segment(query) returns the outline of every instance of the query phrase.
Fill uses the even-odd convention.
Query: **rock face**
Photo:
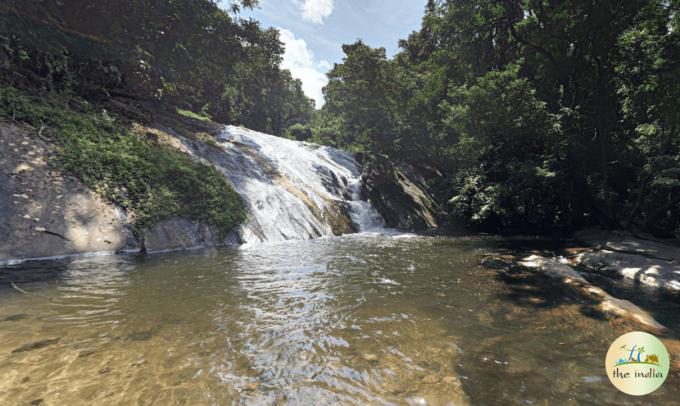
[[[218,135],[213,145],[186,139],[182,141],[193,156],[215,165],[220,170],[242,197],[248,208],[249,214],[248,220],[237,230],[240,240],[246,243],[253,243],[324,237],[346,234],[382,226],[382,220],[374,208],[360,196],[361,167],[352,154],[334,148],[290,140],[233,126],[226,126]]]
[[[171,218],[162,221],[145,231],[144,242],[144,249],[149,253],[210,247],[225,246],[235,246],[241,243],[240,239],[234,232],[221,239],[217,230],[210,226],[183,218]]]
[[[406,230],[424,230],[438,228],[437,220],[439,209],[433,198],[426,192],[427,188],[425,180],[412,166],[404,164],[397,167],[372,162],[365,165],[365,171],[362,177],[363,185],[363,194],[373,205],[385,220],[387,227]]]
[[[223,240],[211,227],[184,219],[168,219],[145,231],[141,239],[134,235],[126,213],[115,205],[101,198],[76,179],[63,174],[48,165],[52,153],[51,146],[29,130],[7,123],[0,123],[0,265],[34,259],[44,259],[90,253],[138,252],[146,249],[150,252],[204,247],[238,243],[232,234]]]
[[[47,165],[51,155],[51,146],[32,131],[0,122],[2,155],[0,159],[0,264],[32,259],[48,258],[98,252],[107,253],[144,251],[157,252],[221,246],[255,242],[313,238],[344,234],[383,227],[383,220],[370,203],[361,197],[361,167],[352,154],[337,149],[289,140],[236,127],[210,127],[211,134],[199,129],[179,134],[168,128],[145,127],[135,123],[133,130],[169,147],[216,166],[243,198],[249,209],[248,221],[228,236],[222,236],[211,226],[183,218],[166,219],[135,234],[129,220],[135,216],[101,198],[77,180],[64,175]],[[423,206],[431,202],[413,181],[400,174],[399,188],[416,203],[411,206],[400,206],[396,208],[417,211],[417,215],[407,214],[398,218],[406,228],[435,227],[434,217]]]
[[[134,239],[124,213],[116,207],[98,197],[78,181],[52,170],[47,163],[51,153],[49,145],[28,131],[11,124],[1,123],[0,131],[0,263],[15,259],[51,257],[93,252],[113,252],[138,249],[139,245]]]

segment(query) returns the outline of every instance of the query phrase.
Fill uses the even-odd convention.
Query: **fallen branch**
[[[42,121],[41,120],[41,125],[39,130],[38,131],[38,135],[41,139],[42,138],[42,134],[43,130],[47,128],[47,125],[46,127]]]
[[[22,293],[31,295],[31,293],[24,290],[18,287],[14,282],[10,282],[12,287],[18,291]]]
[[[49,297],[27,291],[17,286],[14,282],[10,281],[11,286],[16,290],[24,294],[41,298],[50,301],[54,300],[50,298]]]
[[[58,237],[66,241],[71,241],[71,240],[64,236],[58,233],[47,230],[43,230],[42,232],[46,234]]]

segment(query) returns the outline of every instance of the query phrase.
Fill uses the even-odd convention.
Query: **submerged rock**
[[[442,379],[442,383],[443,383],[450,386],[457,387],[461,387],[462,385],[459,378],[455,376],[447,376]]]
[[[131,364],[131,367],[139,367],[146,364],[147,361],[146,360],[142,358],[143,359],[140,359]]]
[[[28,315],[23,313],[18,313],[20,314],[16,314],[8,316],[3,319],[3,321],[18,321],[23,320],[29,317]]]
[[[554,259],[544,257],[536,255],[532,255],[522,259],[519,263],[523,266],[529,268],[537,269],[541,271],[552,278],[561,280],[566,283],[571,284],[577,283],[585,285],[589,285],[589,282],[579,273],[573,268]]]
[[[86,358],[96,353],[97,352],[93,349],[85,349],[87,350],[83,350],[78,353],[78,358]]]
[[[247,392],[251,392],[256,391],[259,389],[260,385],[258,382],[249,382],[244,386],[243,390]]]
[[[368,362],[373,363],[377,362],[378,361],[378,357],[376,354],[370,353],[362,353],[361,355],[362,359]]]
[[[509,256],[488,256],[482,259],[482,265],[487,268],[494,269],[505,269],[509,268],[513,265],[516,258]]]
[[[151,338],[153,334],[152,330],[149,330],[145,331],[139,331],[130,333],[127,337],[128,340],[133,341],[147,341]]]
[[[39,349],[55,344],[59,342],[59,338],[55,338],[53,339],[49,339],[41,340],[26,344],[13,350],[12,353],[20,353]]]
[[[441,377],[435,374],[428,374],[430,375],[426,375],[422,380],[422,383],[430,385],[439,383],[441,381]]]

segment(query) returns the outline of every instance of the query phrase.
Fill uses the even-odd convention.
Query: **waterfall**
[[[354,223],[358,225],[360,231],[382,231],[384,227],[384,221],[380,215],[368,200],[363,200],[361,191],[362,187],[361,177],[357,177],[349,181],[350,196],[352,200],[349,202]]]
[[[220,154],[202,155],[222,171],[245,201],[249,211],[248,219],[237,232],[244,243],[298,239],[309,239],[375,229],[382,227],[382,219],[369,202],[361,200],[361,167],[350,153],[333,148],[285,139],[233,126],[227,126],[218,138]]]

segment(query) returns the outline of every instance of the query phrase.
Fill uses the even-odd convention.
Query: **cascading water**
[[[382,227],[382,219],[369,202],[361,200],[361,169],[352,154],[333,148],[285,139],[229,125],[218,138],[222,153],[218,156],[212,155],[208,159],[222,171],[245,201],[249,210],[249,218],[239,231],[240,238],[245,243],[317,238],[359,231],[374,230]]]
[[[350,206],[354,223],[359,225],[360,231],[383,231],[384,225],[384,221],[380,215],[368,200],[363,200],[361,194],[362,183],[360,177],[356,177],[349,182],[349,188],[351,192],[351,197]]]

